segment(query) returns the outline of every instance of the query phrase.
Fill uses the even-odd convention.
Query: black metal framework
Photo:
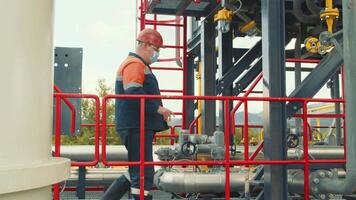
[[[207,96],[215,96],[216,94],[215,88],[216,72],[216,68],[217,64],[216,61],[215,40],[216,36],[215,35],[215,26],[211,18],[207,18],[202,22],[201,27],[201,53],[200,57],[202,66],[201,71],[202,77],[201,75],[202,83],[202,95]],[[215,101],[209,101],[205,100],[207,101],[202,101],[202,132],[210,136],[212,135],[216,128],[216,105]]]

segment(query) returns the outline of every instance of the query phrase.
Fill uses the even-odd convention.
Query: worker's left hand
[[[156,111],[160,114],[163,115],[164,120],[166,121],[170,121],[172,115],[174,116],[172,111],[162,106],[159,106],[158,110]]]

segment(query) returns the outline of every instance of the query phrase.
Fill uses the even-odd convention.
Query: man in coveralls
[[[128,57],[123,61],[116,74],[116,79],[115,94],[126,94],[139,95],[143,94],[154,95],[160,95],[158,82],[149,65],[157,61],[160,50],[163,46],[163,40],[161,34],[155,30],[151,29],[144,29],[139,34],[137,38],[137,44],[135,53],[129,53]],[[128,161],[140,161],[140,100],[136,99],[116,99],[115,109],[116,129],[120,136],[128,152]],[[173,113],[168,109],[162,106],[162,101],[159,99],[145,99],[145,125],[144,152],[145,161],[153,161],[152,152],[152,143],[155,133],[164,130],[168,129],[166,121]],[[120,199],[131,187],[131,194],[135,199],[139,199],[140,193],[140,179],[139,166],[129,166],[129,175],[123,175],[116,179],[104,194],[102,200],[115,200]],[[146,166],[144,169],[144,191],[145,199],[153,199],[149,192],[153,184],[154,166]]]

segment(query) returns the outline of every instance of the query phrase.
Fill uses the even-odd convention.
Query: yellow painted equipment
[[[224,8],[220,10],[219,10],[217,14],[214,15],[214,22],[216,22],[220,20],[224,20],[230,22],[232,21],[233,14],[232,11],[229,10],[225,8]]]
[[[310,37],[306,38],[304,43],[307,51],[313,53],[318,53],[319,50],[321,45],[318,38],[314,37]]]
[[[337,8],[333,8],[333,1],[331,0],[326,0],[326,5],[325,10],[324,10],[320,12],[320,18],[323,22],[325,19],[328,28],[328,32],[332,33],[333,31],[333,25],[334,19],[335,19],[339,17],[339,10]]]

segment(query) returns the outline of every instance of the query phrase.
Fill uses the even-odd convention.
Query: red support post
[[[144,200],[144,162],[144,153],[145,155],[144,148],[144,141],[145,121],[145,100],[146,99],[142,98],[140,100],[140,200]]]
[[[224,100],[224,106],[225,110],[224,114],[225,122],[224,130],[225,142],[225,173],[226,171],[225,178],[225,199],[228,200],[230,199],[230,148],[229,150],[230,144],[230,137],[229,126],[230,128],[229,119],[229,109],[230,111],[229,104],[229,100]]]
[[[248,123],[248,101],[245,101],[244,104],[244,130],[243,134],[244,138],[243,136],[244,144],[244,157],[247,162],[249,159],[249,145],[248,134],[249,130]]]
[[[304,161],[304,198],[305,200],[309,200],[309,164],[308,145],[308,130],[307,111],[307,101],[303,101],[303,143]]]

